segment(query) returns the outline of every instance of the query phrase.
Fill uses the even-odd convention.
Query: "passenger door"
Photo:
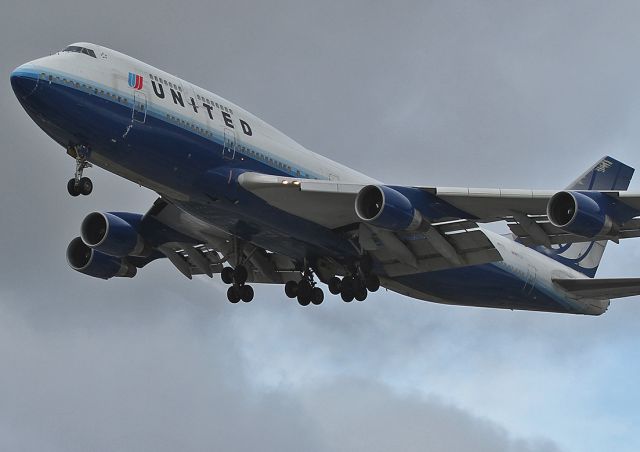
[[[147,107],[147,100],[146,95],[142,92],[138,91],[134,91],[134,98],[132,110],[132,121],[137,122],[144,123],[146,119]]]
[[[224,135],[223,152],[222,154],[225,159],[229,160],[233,160],[235,156],[236,144],[236,138],[234,130],[226,127],[224,127]]]
[[[525,283],[523,287],[523,292],[527,295],[531,294],[535,286],[536,279],[537,275],[536,273],[536,269],[534,265],[528,264],[527,267],[527,273]]]

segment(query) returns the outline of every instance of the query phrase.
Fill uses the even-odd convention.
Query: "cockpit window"
[[[95,52],[91,49],[85,48],[78,46],[69,46],[62,50],[64,52],[69,52],[82,53],[91,57],[96,58]]]

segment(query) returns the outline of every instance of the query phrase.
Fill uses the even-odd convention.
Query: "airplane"
[[[230,303],[249,302],[254,298],[253,283],[283,284],[285,295],[304,306],[321,304],[325,297],[320,282],[345,302],[362,301],[381,287],[420,300],[455,305],[593,315],[606,312],[612,299],[640,295],[640,278],[594,278],[607,242],[640,236],[640,195],[627,192],[634,169],[610,156],[603,157],[563,190],[494,189],[388,185],[308,150],[254,115],[218,95],[122,53],[94,44],[81,42],[17,67],[9,77],[16,97],[31,119],[75,160],[75,172],[66,187],[72,197],[91,194],[94,183],[83,174],[93,164],[158,193],[159,197],[145,214],[115,211],[89,213],[80,224],[80,234],[67,245],[67,261],[72,269],[95,278],[131,277],[152,261],[165,257],[185,276],[220,274]],[[499,221],[507,223],[509,234],[496,233],[486,226]]]

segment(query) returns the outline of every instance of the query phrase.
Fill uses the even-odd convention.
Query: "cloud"
[[[108,322],[106,327],[83,325],[67,320],[61,329],[35,328],[6,306],[0,312],[0,354],[3,363],[0,384],[3,389],[3,402],[0,408],[0,447],[7,450],[177,450],[285,450],[383,451],[392,448],[402,450],[462,451],[472,449],[482,451],[556,451],[558,447],[549,441],[516,439],[496,424],[444,403],[418,394],[399,394],[386,385],[368,379],[333,376],[295,385],[266,388],[257,382],[243,358],[242,343],[228,312],[217,318],[213,315],[207,328],[193,327],[198,321],[190,308],[169,302],[170,296],[156,303],[172,305],[170,310],[152,322],[136,322],[135,327],[124,319]],[[111,302],[101,298],[101,305]]]
[[[420,303],[383,291],[362,304],[346,305],[331,297],[321,307],[304,309],[284,299],[281,288],[257,287],[255,302],[231,306],[225,302],[221,283],[185,279],[166,262],[153,263],[132,280],[102,282],[74,273],[65,266],[64,251],[84,215],[93,210],[146,211],[156,195],[94,167],[89,173],[97,185],[91,197],[70,200],[64,187],[73,170],[73,161],[25,116],[6,81],[0,87],[2,154],[0,169],[0,250],[0,447],[9,450],[211,450],[363,450],[604,450],[637,450],[638,403],[637,299],[615,302],[605,316],[594,318],[463,308]],[[17,65],[80,40],[97,42],[138,57],[239,103],[313,150],[385,181],[416,184],[559,188],[606,152],[637,166],[638,146],[638,7],[634,2],[492,3],[403,1],[391,7],[370,2],[194,2],[183,6],[171,1],[90,3],[64,0],[57,2],[14,2],[6,5],[0,20],[5,78]],[[637,245],[629,242],[609,248],[600,272],[604,276],[637,276]]]

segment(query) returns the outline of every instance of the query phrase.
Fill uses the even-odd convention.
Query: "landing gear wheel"
[[[303,279],[298,284],[297,295],[299,299],[302,294],[303,299],[304,298],[310,299],[313,286],[312,288],[311,284],[308,281]]]
[[[331,278],[330,279],[328,283],[328,287],[331,294],[336,295],[340,294],[341,290],[342,282],[338,277],[335,276]]]
[[[241,298],[240,293],[240,292],[236,286],[230,286],[227,292],[227,297],[229,302],[234,303],[234,304],[239,302]]]
[[[319,305],[323,302],[324,298],[324,292],[318,287],[316,287],[312,289],[311,296],[311,302],[315,305]]]
[[[243,266],[241,265],[237,265],[234,271],[233,278],[235,283],[239,285],[243,285],[247,280],[248,274],[247,269]]]
[[[78,189],[79,193],[85,196],[89,195],[92,192],[93,188],[93,184],[91,180],[87,177],[82,177],[79,182]]]
[[[367,276],[365,283],[366,287],[369,292],[376,292],[380,287],[380,281],[377,275],[371,274]]]
[[[353,277],[349,276],[347,276],[342,279],[341,284],[341,293],[344,292],[354,294],[356,290],[356,281]]]
[[[354,294],[352,291],[343,289],[343,290],[341,293],[341,297],[344,302],[348,303],[352,302],[354,298]]]
[[[307,306],[311,303],[311,298],[310,294],[305,293],[301,293],[299,292],[297,296],[298,303],[302,306]]]
[[[367,297],[367,289],[363,287],[358,287],[354,295],[354,298],[358,301],[364,301]]]
[[[75,184],[75,179],[71,179],[68,181],[67,188],[68,192],[71,196],[76,197],[81,194],[80,193]]]
[[[224,267],[221,272],[221,278],[224,284],[232,284],[233,282],[233,278],[234,272],[233,268],[229,267]]]
[[[288,298],[294,298],[297,296],[298,292],[298,283],[294,281],[288,281],[285,285],[285,293]]]
[[[240,288],[241,298],[243,302],[248,303],[252,301],[254,297],[254,291],[252,287],[248,285],[245,285]]]

